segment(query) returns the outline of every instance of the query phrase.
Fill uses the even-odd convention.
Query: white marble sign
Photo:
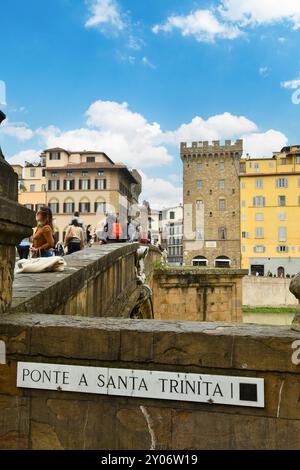
[[[264,408],[264,379],[258,378],[223,376],[157,371],[152,371],[76,366],[36,363],[27,363],[19,362],[17,372],[17,386],[23,388],[53,390],[108,395],[158,399],[183,401]]]

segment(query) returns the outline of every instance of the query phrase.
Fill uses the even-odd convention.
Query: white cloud
[[[300,26],[300,4],[299,0],[286,0],[282,1],[278,0],[222,0],[218,9],[224,20],[234,23],[239,26],[256,26],[262,24],[271,24],[285,21],[291,23],[294,29],[298,29]]]
[[[38,163],[40,162],[40,158],[41,150],[36,150],[32,149],[28,150],[22,151],[16,154],[9,158],[8,157],[8,162],[12,165],[20,164],[20,165],[24,166],[26,161],[27,162],[34,163]]]
[[[287,40],[285,37],[279,37],[278,39],[278,43],[279,42],[283,44],[288,41]]]
[[[142,64],[152,69],[156,69],[156,66],[150,62],[148,58],[145,55],[142,59]]]
[[[121,12],[121,10],[116,0],[89,0],[89,10],[90,16],[84,25],[87,27],[97,27],[102,30],[108,27],[109,28],[116,32],[119,32],[125,29],[126,23]]]
[[[263,66],[259,68],[259,74],[263,77],[265,78],[266,77],[269,75],[269,68],[267,66]]]
[[[281,87],[287,89],[296,89],[300,87],[300,78],[297,78],[297,79],[286,81],[285,81],[281,83]]]
[[[165,23],[160,25],[156,25],[151,29],[156,34],[162,31],[165,32],[170,32],[176,29],[180,31],[183,36],[193,36],[198,42],[212,42],[216,39],[235,39],[242,34],[237,26],[227,23],[219,21],[212,11],[199,9],[186,16],[175,15],[168,17]]]
[[[11,123],[7,120],[5,120],[0,130],[0,134],[15,138],[20,141],[26,141],[32,139],[34,135],[34,132],[24,124],[12,123]]]
[[[143,191],[141,196],[141,200],[146,200],[150,202],[151,208],[156,209],[163,209],[161,208],[176,206],[182,203],[183,193],[182,187],[175,185],[168,181],[162,178],[154,178],[148,177],[145,173],[141,172],[143,180]]]
[[[259,158],[270,157],[274,151],[277,151],[287,145],[288,141],[287,137],[283,133],[271,129],[264,133],[254,133],[240,137],[244,140],[244,153],[247,154],[247,153],[253,158]]]
[[[170,143],[177,144],[182,141],[187,141],[189,142],[199,140],[217,140],[238,137],[243,134],[257,131],[257,127],[256,124],[245,117],[241,116],[236,116],[226,112],[227,113],[213,116],[205,120],[198,116],[192,119],[190,123],[181,125],[177,130],[164,133],[164,138],[165,142]]]

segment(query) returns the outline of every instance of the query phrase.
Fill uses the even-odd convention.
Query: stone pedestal
[[[16,174],[8,163],[4,159],[1,149],[0,150],[0,314],[4,312],[9,308],[11,301],[11,296],[14,266],[15,262],[15,246],[24,238],[32,234],[32,228],[35,224],[34,213],[17,203],[18,193],[18,183]],[[5,116],[0,110],[0,125]]]
[[[290,288],[290,292],[297,298],[299,303],[298,305],[297,312],[293,321],[292,325],[292,329],[297,330],[295,331],[300,331],[300,273],[291,281]]]

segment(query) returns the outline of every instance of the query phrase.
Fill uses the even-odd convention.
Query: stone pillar
[[[5,312],[9,307],[11,302],[13,274],[15,262],[15,246],[24,238],[32,234],[32,228],[35,224],[34,213],[17,203],[18,193],[18,183],[17,176],[11,167],[5,160],[0,147],[0,314]],[[0,124],[6,117],[0,110]]]
[[[292,329],[297,330],[295,331],[300,331],[300,273],[291,281],[290,286],[290,292],[297,298],[299,303],[298,306],[297,311],[292,324]]]

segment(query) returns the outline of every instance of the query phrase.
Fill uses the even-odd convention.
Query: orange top
[[[52,228],[48,225],[46,225],[41,227],[37,227],[33,235],[33,244],[34,248],[36,248],[40,250],[47,250],[51,248],[54,248],[55,244]]]

